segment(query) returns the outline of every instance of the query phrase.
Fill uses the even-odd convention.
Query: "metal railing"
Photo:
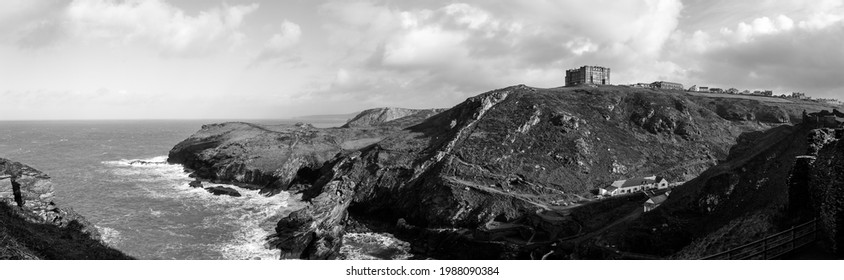
[[[760,240],[756,241],[722,252],[704,258],[704,260],[763,260],[776,258],[811,243],[817,239],[818,231],[818,222],[816,218],[811,221],[795,226],[790,229],[774,234]]]

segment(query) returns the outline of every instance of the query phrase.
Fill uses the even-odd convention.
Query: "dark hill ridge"
[[[104,245],[96,228],[83,217],[68,209],[61,208],[53,203],[53,187],[47,175],[27,165],[0,158],[0,259],[58,259],[71,260],[94,259],[132,259],[121,252]]]
[[[272,129],[268,132],[242,124],[226,124],[207,127],[171,150],[170,162],[180,162],[195,170],[206,169],[216,176],[198,175],[215,179],[238,177],[239,172],[218,176],[228,166],[258,166],[253,160],[264,158],[263,153],[291,145],[279,140],[284,135],[295,135],[305,143],[325,143],[328,137],[362,145],[301,145],[295,150],[301,156],[271,159],[265,168],[243,168],[271,175],[285,182],[300,182],[309,205],[279,222],[274,243],[290,258],[335,258],[343,234],[354,221],[378,221],[388,225],[403,225],[389,230],[414,229],[433,229],[462,241],[450,245],[478,242],[465,232],[494,219],[522,223],[549,238],[569,234],[565,228],[544,228],[526,223],[537,213],[543,213],[582,199],[591,190],[619,179],[637,176],[659,175],[674,181],[691,179],[726,157],[740,134],[780,125],[781,118],[754,117],[753,121],[725,119],[722,115],[729,114],[728,99],[710,99],[679,93],[617,87],[538,89],[520,85],[484,93],[429,118],[399,126],[382,126],[371,128],[307,129],[308,135],[300,132],[306,128]],[[417,241],[419,253],[446,258],[510,258],[519,256],[518,247],[506,242],[457,253],[436,248],[429,240]],[[787,113],[806,104],[769,104],[752,100],[743,105],[742,114],[768,114],[769,106],[788,106]],[[299,175],[280,177],[277,166],[290,166],[286,170],[310,171],[285,173]],[[309,158],[307,168],[292,158]],[[721,114],[708,108],[719,105],[726,108]],[[231,145],[253,147],[232,149]],[[262,143],[257,150],[252,143]]]

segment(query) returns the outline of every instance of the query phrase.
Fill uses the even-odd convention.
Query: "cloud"
[[[452,104],[464,98],[490,89],[519,83],[547,87],[563,85],[564,69],[585,64],[601,64],[620,69],[638,68],[628,72],[629,76],[644,77],[667,70],[682,70],[669,62],[659,60],[663,47],[677,27],[682,4],[676,0],[602,1],[586,3],[573,1],[468,1],[464,3],[428,2],[418,7],[403,8],[398,6],[364,1],[328,2],[320,8],[321,14],[328,22],[324,25],[332,47],[345,50],[329,65],[353,74],[349,78],[351,86],[343,86],[335,80],[313,87],[312,95],[343,96],[349,99],[369,100],[375,105],[396,105],[389,103],[400,102],[407,104]],[[444,98],[431,100],[432,93]]]
[[[0,36],[0,40],[13,42],[21,48],[36,49],[49,46],[68,40],[81,40],[93,43],[104,43],[112,45],[138,44],[153,48],[160,54],[170,56],[200,56],[214,51],[223,46],[236,46],[242,42],[244,35],[239,31],[244,19],[258,9],[258,4],[240,5],[222,5],[199,12],[195,15],[189,15],[183,10],[161,0],[129,0],[125,1],[107,0],[76,0],[71,2],[47,0],[23,1],[13,0],[0,3],[0,30],[6,36]]]
[[[692,32],[676,32],[666,47],[670,50],[665,55],[666,59],[681,65],[685,74],[683,78],[686,83],[749,89],[771,89],[779,93],[798,91],[806,92],[817,97],[839,97],[844,89],[844,81],[837,77],[844,68],[844,52],[840,47],[844,42],[844,3],[840,1],[823,1],[801,9],[770,9],[771,15],[745,19],[726,27],[713,27]],[[744,10],[734,4],[729,9]]]
[[[274,33],[266,43],[260,53],[253,62],[253,65],[256,64],[269,61],[280,60],[284,62],[297,62],[301,61],[301,56],[290,51],[299,44],[301,35],[302,33],[301,28],[298,24],[285,20],[280,26],[280,33]]]
[[[187,15],[184,11],[160,0],[132,0],[124,1],[102,0],[76,0],[69,5],[65,12],[71,31],[75,36],[91,40],[100,40],[114,44],[139,43],[150,45],[165,55],[201,55],[217,49],[220,44],[233,45],[239,44],[243,36],[239,29],[245,17],[258,9],[258,4],[228,6],[224,5],[200,12],[194,16]]]
[[[60,0],[10,0],[8,1],[0,1],[0,43],[10,43],[18,46],[22,48],[38,48],[51,45],[64,36],[61,27],[61,13],[64,3]]]

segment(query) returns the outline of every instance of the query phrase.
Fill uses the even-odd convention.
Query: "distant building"
[[[838,99],[824,98],[819,98],[814,100],[817,100],[815,101],[826,103],[828,104],[839,105],[841,104],[841,101],[837,100]]]
[[[797,92],[793,92],[791,95],[792,98],[802,99],[806,99],[806,95],[805,93]]]
[[[650,176],[651,177],[634,178],[623,180],[614,181],[610,186],[599,189],[599,195],[611,196],[634,193],[636,192],[655,189],[663,189],[668,188],[668,181],[662,177]]]
[[[586,84],[610,85],[610,68],[598,66],[583,66],[576,69],[570,69],[566,71],[565,84],[567,86],[574,86]]]
[[[651,84],[651,87],[655,89],[672,90],[684,90],[683,84],[670,82],[660,81],[658,81]]]
[[[720,88],[710,88],[710,90],[709,91],[713,93],[723,93],[723,90]]]
[[[699,92],[709,92],[709,90],[710,92],[709,87],[699,87]]]
[[[670,194],[670,191],[669,191],[657,196],[650,197],[643,205],[643,208],[644,212],[648,212],[654,210],[667,200]]]
[[[765,90],[761,92],[761,95],[766,96],[773,96],[773,91],[769,90]]]
[[[698,89],[696,85],[694,85],[690,87],[687,91],[694,92],[698,91]]]
[[[635,84],[631,84],[630,87],[637,88],[651,88],[651,84],[649,83],[637,83]]]

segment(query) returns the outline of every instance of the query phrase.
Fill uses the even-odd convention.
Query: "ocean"
[[[74,209],[96,225],[107,244],[139,259],[279,259],[279,252],[266,246],[265,238],[273,232],[277,221],[289,213],[299,200],[287,193],[265,198],[255,190],[249,190],[230,185],[224,185],[238,190],[244,197],[215,196],[202,189],[188,187],[191,180],[181,165],[166,164],[167,153],[176,144],[198,130],[202,125],[222,121],[204,120],[156,121],[0,121],[0,156],[29,165],[51,176],[55,191],[55,201],[61,207]],[[390,236],[374,234],[354,234],[347,236],[348,244],[342,249],[345,258],[356,259],[407,258],[407,244]],[[310,123],[318,127],[338,126],[343,122],[320,119]],[[309,121],[299,119],[257,121],[266,124],[290,124]],[[153,163],[145,164],[133,162],[138,160]]]

